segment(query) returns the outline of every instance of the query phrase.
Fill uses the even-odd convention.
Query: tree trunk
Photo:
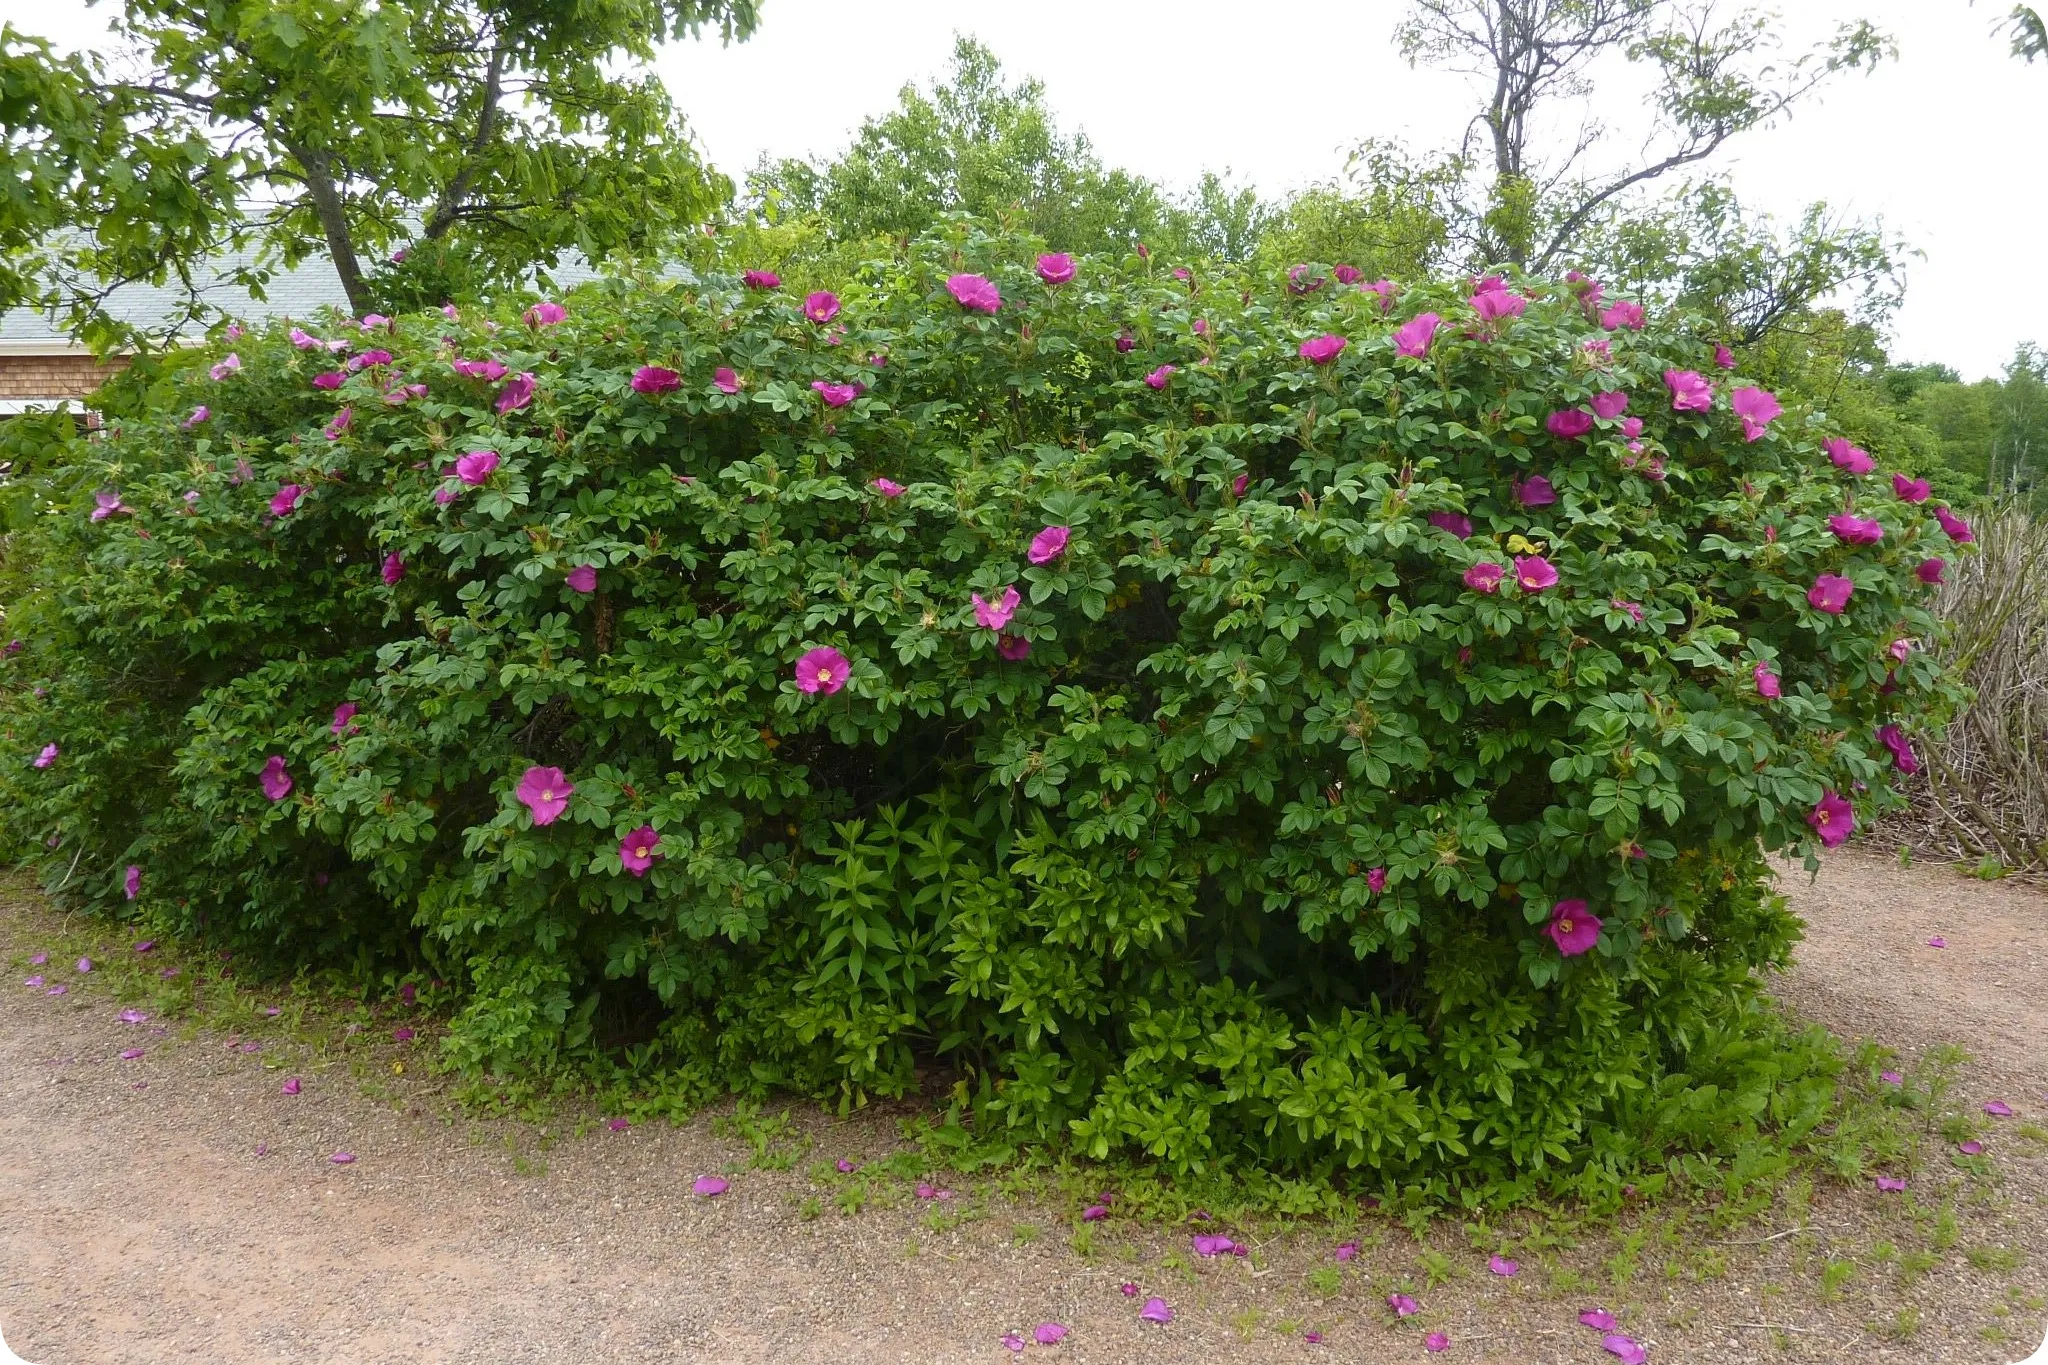
[[[329,172],[329,159],[323,154],[311,154],[286,144],[305,172],[305,182],[327,242],[331,259],[352,311],[359,316],[371,310],[371,302],[353,243],[352,236],[339,191]]]

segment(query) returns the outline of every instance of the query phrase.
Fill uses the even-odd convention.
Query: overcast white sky
[[[891,106],[905,81],[924,82],[944,72],[956,32],[972,33],[993,48],[1011,74],[1040,77],[1064,127],[1085,129],[1104,160],[1178,187],[1222,168],[1274,195],[1335,175],[1348,149],[1367,137],[1396,138],[1422,149],[1456,142],[1476,103],[1463,78],[1405,64],[1391,41],[1406,0],[1141,0],[765,0],[763,29],[749,43],[726,50],[711,42],[668,49],[658,67],[714,163],[739,180],[760,154],[828,153],[842,146],[864,116]],[[1783,0],[1787,52],[1797,52],[1847,19],[1869,17],[1897,41],[1901,56],[1872,75],[1840,77],[1783,125],[1734,142],[1718,162],[1746,202],[1788,218],[1813,199],[1884,223],[1926,254],[1910,271],[1907,302],[1894,323],[1894,353],[1906,360],[1943,360],[1971,379],[1994,373],[2021,340],[2048,343],[2048,174],[2048,66],[2018,63],[1992,25],[2010,6],[2001,0]],[[82,46],[98,35],[107,4],[89,12],[81,0],[0,0],[0,14],[26,30]],[[1639,141],[1648,123],[1637,93],[1615,86],[1600,110],[1617,152]]]

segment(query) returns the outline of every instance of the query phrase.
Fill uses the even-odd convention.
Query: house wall
[[[85,395],[97,388],[107,377],[127,365],[125,358],[115,357],[110,364],[97,363],[91,356],[80,353],[56,354],[0,354],[0,399],[73,398]]]

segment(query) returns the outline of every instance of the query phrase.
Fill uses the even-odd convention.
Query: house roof
[[[232,271],[255,260],[254,250],[225,253],[195,270],[198,299],[233,317],[258,323],[281,317],[310,319],[329,306],[349,313],[348,300],[330,260],[324,256],[310,257],[294,268],[274,270],[260,300],[232,281]],[[106,301],[112,317],[146,332],[164,333],[184,314],[185,292],[179,285],[138,283],[118,287]],[[84,350],[66,331],[61,314],[19,308],[0,314],[0,355],[72,353]],[[546,274],[562,289],[601,277],[601,273],[573,252]],[[665,275],[690,278],[688,268],[675,263],[662,270]]]

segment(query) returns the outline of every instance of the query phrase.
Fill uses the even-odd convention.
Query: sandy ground
[[[0,1333],[35,1365],[119,1365],[124,1362],[578,1362],[934,1362],[1011,1360],[1001,1335],[1056,1320],[1072,1330],[1060,1345],[1025,1347],[1022,1359],[1047,1362],[1416,1361],[1530,1365],[1612,1362],[1576,1312],[1604,1301],[1662,1362],[1851,1361],[2013,1362],[2030,1354],[2048,1316],[2048,1143],[2017,1139],[2020,1124],[2048,1125],[2048,896],[1862,854],[1836,858],[1816,886],[1787,877],[1811,933],[1781,991],[1796,1008],[1850,1035],[1874,1037],[1910,1058],[1945,1041],[1971,1050],[1962,1089],[2008,1100],[2019,1114],[1992,1132],[1999,1188],[1970,1215],[1958,1248],[1908,1289],[1875,1265],[1832,1302],[1814,1293],[1815,1259],[1789,1239],[1728,1248],[1726,1273],[1698,1282],[1668,1267],[1628,1284],[1575,1285],[1551,1260],[1513,1280],[1493,1279],[1466,1246],[1458,1279],[1423,1295],[1424,1313],[1397,1326],[1379,1303],[1417,1250],[1397,1228],[1350,1267],[1336,1296],[1319,1298],[1303,1282],[1346,1229],[1304,1228],[1252,1261],[1175,1263],[1185,1235],[1107,1225],[1092,1257],[1069,1248],[1073,1211],[1012,1206],[991,1192],[962,1192],[958,1227],[931,1227],[929,1206],[905,1198],[849,1216],[802,1217],[809,1160],[871,1157],[894,1144],[887,1119],[802,1119],[817,1146],[795,1170],[748,1170],[746,1146],[702,1121],[568,1136],[536,1166],[506,1150],[507,1126],[457,1119],[411,1074],[376,1097],[346,1065],[287,1056],[283,1042],[252,1053],[119,1022],[115,1002],[88,982],[61,1000],[0,981]],[[1812,1224],[1859,1236],[1907,1221],[1872,1193],[1838,1186],[1816,1197]],[[19,904],[0,912],[0,960],[20,963],[55,920]],[[1171,1326],[1146,1325],[1117,1286],[1128,1279],[1178,1308]],[[2020,1249],[2021,1264],[1985,1273],[1957,1255],[1976,1240]],[[1900,1343],[1867,1328],[1908,1305],[1926,1314],[1919,1334]],[[714,1200],[691,1193],[694,1178],[724,1170],[732,1188]],[[1450,1351],[1425,1355],[1424,1332],[1447,1331]],[[305,1076],[301,1095],[279,1094],[289,1069]],[[1038,1223],[1045,1235],[1019,1246],[1017,1223]]]

